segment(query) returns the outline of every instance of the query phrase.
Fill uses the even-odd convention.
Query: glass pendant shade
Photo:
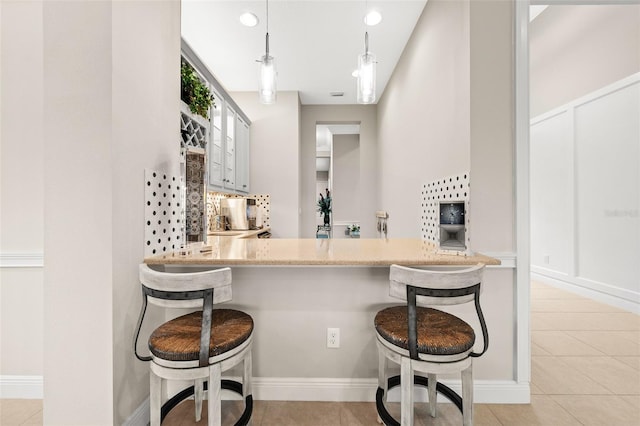
[[[276,76],[275,59],[266,53],[261,59],[259,90],[259,99],[262,104],[272,104],[276,102],[277,93],[276,82]]]
[[[360,104],[371,104],[375,102],[376,96],[376,62],[375,55],[369,52],[367,52],[358,56],[358,66],[357,89],[357,102]]]

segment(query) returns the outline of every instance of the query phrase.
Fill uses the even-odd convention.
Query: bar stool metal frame
[[[390,272],[390,296],[407,301],[406,310],[400,317],[408,324],[403,336],[396,336],[400,340],[392,343],[380,333],[376,323],[377,344],[379,356],[379,386],[376,393],[376,406],[379,418],[385,425],[394,426],[398,425],[407,426],[414,425],[413,389],[415,384],[428,387],[428,395],[430,415],[436,418],[436,407],[437,393],[441,393],[457,406],[463,414],[463,426],[473,426],[473,394],[472,359],[480,356],[487,351],[489,342],[487,327],[480,305],[480,293],[484,264],[478,264],[470,268],[431,270],[391,265]],[[468,348],[459,352],[442,347],[418,348],[417,305],[448,305],[468,303],[474,301],[483,336],[483,350],[479,353],[473,352],[475,334],[470,326],[455,316],[433,309],[438,314],[447,318],[451,317],[471,329],[472,337]],[[385,406],[389,389],[401,385],[401,424],[391,416]],[[454,390],[437,381],[437,374],[448,374],[461,371],[462,383],[462,398]],[[387,378],[387,360],[400,365],[402,375]],[[427,377],[415,375],[414,371],[426,373]],[[428,328],[422,332],[430,332]],[[376,321],[383,310],[376,317]]]
[[[239,426],[248,424],[253,410],[253,401],[251,388],[252,368],[251,352],[253,333],[237,347],[210,357],[209,344],[211,337],[213,305],[232,300],[230,267],[201,272],[185,273],[170,273],[155,271],[145,264],[139,266],[139,275],[142,286],[143,301],[134,339],[134,353],[140,361],[150,361],[150,396],[151,426],[159,425],[171,409],[190,396],[194,394],[196,422],[201,420],[203,393],[208,390],[208,425],[220,425],[221,402],[220,397],[221,389],[225,389],[238,393],[244,397],[245,409],[235,425]],[[142,356],[137,352],[137,343],[148,303],[167,308],[203,308],[200,341],[199,359],[186,361],[170,361],[154,355]],[[193,380],[194,384],[175,395],[161,406],[162,379],[169,380]],[[221,378],[221,373],[243,362],[243,383]]]

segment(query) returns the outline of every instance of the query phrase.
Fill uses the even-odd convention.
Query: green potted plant
[[[353,225],[350,225],[350,236],[353,238],[359,238],[360,234],[360,225],[355,224],[351,224]]]
[[[324,225],[329,227],[330,223],[330,214],[332,210],[331,205],[331,198],[329,189],[327,187],[326,192],[326,197],[320,192],[320,198],[317,203],[317,207],[319,212],[324,215]]]
[[[209,108],[214,104],[213,96],[207,86],[199,77],[191,65],[184,61],[183,60],[181,67],[181,99],[188,105],[191,112],[208,119]]]

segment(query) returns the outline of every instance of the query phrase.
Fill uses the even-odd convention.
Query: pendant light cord
[[[269,5],[268,0],[266,0],[266,56],[268,59],[269,55]]]
[[[369,54],[368,53],[368,38],[367,19],[367,14],[368,4],[367,0],[365,0],[365,14],[364,18],[365,32],[365,55]]]

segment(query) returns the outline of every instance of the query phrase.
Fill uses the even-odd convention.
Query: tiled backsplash
[[[208,192],[207,201],[207,211],[209,231],[212,231],[213,222],[213,216],[220,213],[220,200],[223,198],[252,198],[256,199],[257,208],[261,210],[262,223],[264,228],[270,227],[270,196],[267,194],[254,194],[245,196],[216,192]]]

